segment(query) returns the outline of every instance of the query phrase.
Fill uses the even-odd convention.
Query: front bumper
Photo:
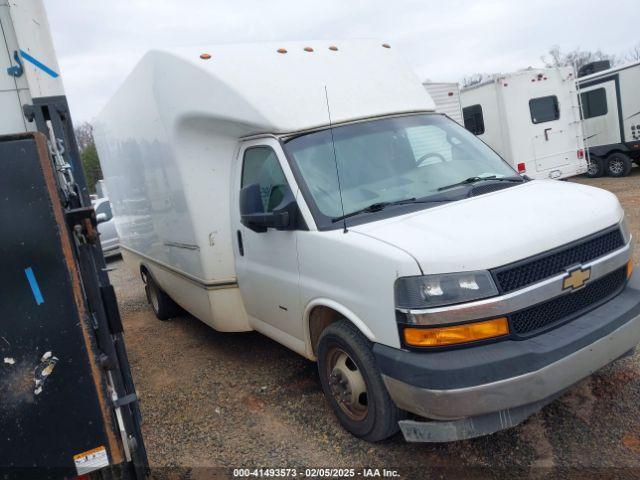
[[[400,408],[427,418],[445,420],[473,417],[535,404],[543,405],[549,399],[633,349],[640,341],[640,276],[636,273],[619,295],[597,308],[551,331],[523,340],[509,340],[462,349],[433,352],[411,352],[375,344],[374,353],[390,396]]]

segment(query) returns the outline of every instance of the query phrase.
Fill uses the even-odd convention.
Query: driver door
[[[299,274],[297,256],[297,231],[280,231],[270,228],[265,232],[255,232],[240,223],[239,192],[243,187],[253,184],[259,184],[263,204],[264,212],[270,212],[279,202],[279,198],[268,198],[278,195],[279,190],[275,187],[288,184],[295,193],[296,188],[287,164],[283,170],[280,160],[284,155],[278,142],[272,139],[262,139],[245,143],[240,151],[236,168],[235,199],[232,208],[235,235],[236,267],[238,282],[245,307],[254,328],[274,336],[271,326],[287,336],[277,339],[288,346],[303,340],[303,327],[299,293]]]

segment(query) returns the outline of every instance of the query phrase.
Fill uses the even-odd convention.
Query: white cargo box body
[[[461,125],[463,125],[463,119],[461,106],[459,85],[455,83],[429,82],[424,82],[423,85],[436,105],[436,111],[446,115]]]
[[[585,173],[587,167],[575,78],[572,68],[563,68],[529,69],[507,75],[500,76],[490,81],[463,89],[461,93],[461,99],[465,126],[491,147],[516,168],[524,166],[528,176],[541,179],[549,178],[558,179]]]
[[[336,43],[338,50],[329,49],[331,42],[323,42],[233,45],[188,48],[147,53],[96,120],[95,137],[122,247],[126,251],[149,259],[184,278],[184,287],[173,287],[172,295],[178,303],[191,305],[191,313],[219,330],[241,330],[237,324],[221,324],[218,319],[235,319],[242,308],[236,282],[230,212],[237,205],[230,205],[231,170],[242,137],[297,132],[329,124],[326,89],[333,123],[396,113],[434,110],[434,105],[413,74],[392,50],[372,41],[353,41]],[[208,295],[193,299],[193,283],[204,288]],[[214,296],[226,294],[225,302],[214,302]],[[215,312],[215,308],[228,308],[227,313]],[[200,54],[207,54],[212,57],[204,60]],[[247,76],[247,67],[254,72]]]

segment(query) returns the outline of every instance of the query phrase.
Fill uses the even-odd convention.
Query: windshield
[[[363,209],[373,204],[425,197],[438,193],[439,189],[475,177],[490,177],[499,178],[513,176],[516,172],[492,150],[465,129],[445,116],[436,114],[422,114],[362,122],[333,128],[333,141],[335,145],[335,158],[332,143],[332,131],[327,129],[295,137],[285,142],[284,147],[313,202],[314,214],[328,220]]]

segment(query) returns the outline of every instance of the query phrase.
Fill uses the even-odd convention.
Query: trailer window
[[[532,122],[536,124],[557,120],[561,117],[560,116],[558,100],[556,96],[547,96],[532,99],[529,102],[530,111]]]
[[[484,124],[482,108],[480,104],[475,105],[463,108],[463,115],[464,127],[468,130],[475,135],[481,135],[485,133],[485,128]]]
[[[244,154],[241,184],[242,187],[257,183],[260,187],[264,211],[269,212],[279,204],[281,199],[281,190],[276,187],[288,184],[287,182],[275,152],[271,147],[264,146],[247,148]]]
[[[582,93],[581,98],[583,114],[585,119],[605,115],[608,113],[606,93],[605,88],[599,88],[594,90]]]

